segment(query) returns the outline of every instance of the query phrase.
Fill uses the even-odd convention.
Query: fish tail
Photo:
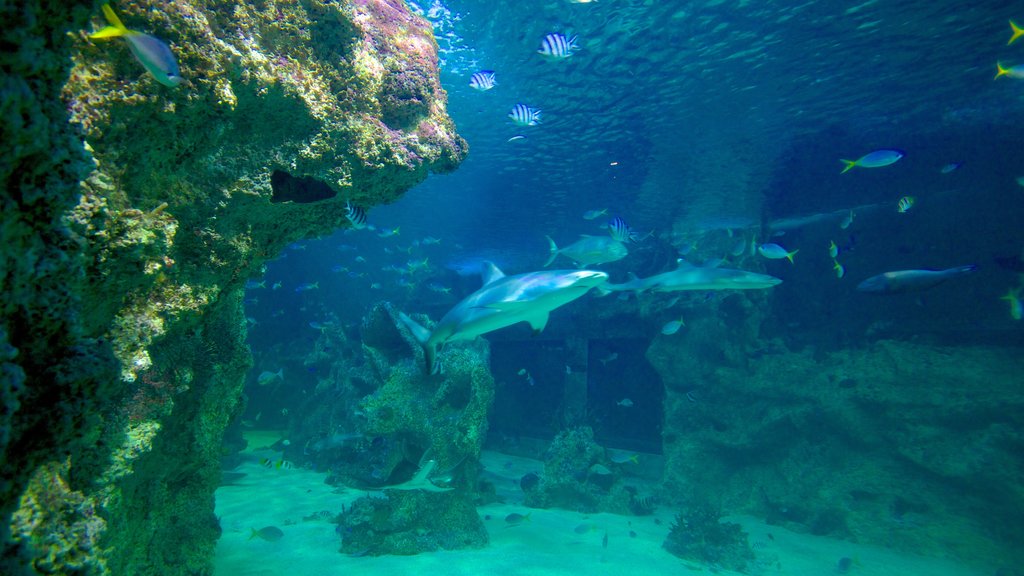
[[[795,254],[800,250],[798,249],[793,251],[786,254],[786,258],[792,263],[790,264],[795,264],[794,259]]]
[[[1012,31],[1012,35],[1006,45],[1010,45],[1023,36],[1024,36],[1024,29],[1017,25],[1014,21],[1010,20],[1009,23],[1011,27]]]
[[[258,533],[256,529],[252,528],[251,529],[251,534],[248,540],[252,540],[254,538],[258,537],[259,534]]]
[[[954,276],[968,273],[976,271],[978,269],[977,265],[971,264],[969,265],[960,266],[952,268],[946,270],[945,273],[950,276]]]
[[[548,259],[543,267],[549,266],[556,258],[559,252],[559,250],[554,240],[549,236],[545,236],[549,243],[550,254]]]
[[[436,351],[436,346],[429,344],[431,332],[411,318],[403,313],[399,312],[399,319],[406,327],[421,346],[423,350],[426,366],[430,374],[438,373],[440,368],[437,364]]]
[[[841,172],[841,174],[845,173],[857,165],[857,161],[853,161],[844,159],[840,159],[840,162],[844,163],[845,165],[844,169]]]
[[[997,79],[1002,76],[1007,74],[1008,73],[1008,69],[1003,68],[1000,62],[997,61],[997,73],[994,77],[994,79]]]
[[[118,37],[129,35],[131,31],[127,29],[110,6],[111,5],[104,3],[102,7],[103,12],[110,25],[89,36],[90,39],[100,39]]]

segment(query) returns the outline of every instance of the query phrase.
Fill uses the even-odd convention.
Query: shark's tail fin
[[[436,374],[440,372],[440,367],[437,361],[436,346],[428,343],[432,332],[403,313],[399,312],[399,318],[416,339],[418,343],[422,346],[427,370],[431,374]]]
[[[549,236],[545,236],[549,242],[550,248],[550,254],[548,259],[544,266],[545,267],[549,266],[555,259],[559,253],[558,248],[556,244],[553,239]]]

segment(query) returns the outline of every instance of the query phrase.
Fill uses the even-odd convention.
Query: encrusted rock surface
[[[211,497],[219,476],[219,449],[224,428],[236,409],[248,358],[241,301],[242,284],[287,243],[344,226],[346,201],[366,208],[395,200],[430,171],[454,170],[467,152],[447,115],[430,25],[409,13],[401,0],[226,2],[164,2],[144,0],[113,5],[126,26],[164,40],[176,56],[185,82],[173,88],[156,83],[119,39],[89,41],[88,35],[106,24],[96,3],[34,1],[0,7],[8,25],[0,32],[5,45],[20,48],[0,54],[4,96],[0,105],[0,176],[3,180],[0,275],[0,400],[0,447],[5,474],[2,479],[2,572],[206,574],[218,529]],[[9,521],[21,503],[20,518],[33,518],[25,489],[43,483],[67,504],[58,525]]]

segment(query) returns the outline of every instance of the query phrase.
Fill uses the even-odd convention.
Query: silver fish
[[[976,271],[978,266],[972,264],[941,270],[913,270],[891,271],[871,277],[858,284],[857,291],[882,294],[890,294],[921,291],[931,288],[949,279]]]
[[[693,290],[740,290],[769,288],[779,284],[783,281],[772,276],[735,269],[696,267],[682,260],[676,270],[641,279],[635,277],[630,281],[620,284],[608,284],[600,288],[604,291],[623,291],[627,290],[639,292],[647,291],[662,292]]]
[[[579,266],[586,266],[616,261],[621,259],[628,255],[628,250],[623,243],[609,236],[594,236],[582,235],[579,240],[563,248],[559,249],[555,242],[549,236],[550,253],[549,258],[544,267],[548,266],[561,254],[570,258]]]

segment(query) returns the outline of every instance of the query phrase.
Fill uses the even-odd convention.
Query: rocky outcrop
[[[4,181],[2,233],[0,363],[3,532],[2,572],[177,574],[209,573],[212,547],[219,530],[212,510],[223,430],[235,411],[249,361],[241,303],[242,284],[287,243],[346,225],[346,202],[366,208],[394,200],[432,171],[454,170],[467,151],[446,113],[446,97],[438,78],[436,48],[428,23],[410,14],[401,0],[174,3],[146,0],[113,7],[127,26],[164,40],[177,58],[184,82],[170,88],[150,76],[121,39],[89,41],[87,34],[107,24],[95,4],[39,1],[8,8],[3,43],[20,48],[0,55],[5,72],[0,141],[0,177]],[[64,499],[63,514],[33,515],[33,504],[45,496]]]

